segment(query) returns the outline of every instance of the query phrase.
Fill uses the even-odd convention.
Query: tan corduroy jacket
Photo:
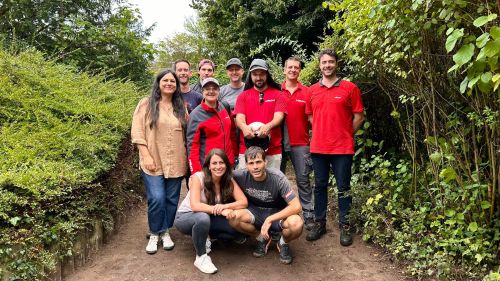
[[[131,133],[132,143],[146,145],[156,165],[156,171],[145,170],[142,163],[143,155],[139,155],[140,159],[139,163],[141,168],[146,174],[158,176],[162,175],[166,178],[171,178],[184,176],[187,171],[187,153],[185,145],[184,134],[179,120],[174,115],[172,108],[167,109],[160,105],[159,119],[156,126],[151,129],[149,125],[149,118],[146,118],[147,107],[149,98],[144,98],[138,104],[133,115],[133,119]]]

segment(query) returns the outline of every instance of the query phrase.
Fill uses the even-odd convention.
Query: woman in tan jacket
[[[161,240],[164,250],[173,250],[174,244],[169,234],[169,230],[173,225],[179,199],[181,183],[187,171],[187,156],[185,144],[185,135],[187,120],[187,113],[180,90],[179,80],[172,70],[163,70],[155,78],[150,97],[145,98],[140,101],[134,113],[131,132],[132,142],[137,145],[139,152],[141,173],[144,181],[148,203],[148,220],[150,236],[146,251],[149,255],[156,253],[159,241]]]

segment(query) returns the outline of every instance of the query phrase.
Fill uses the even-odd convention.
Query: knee
[[[244,215],[244,211],[240,210],[234,210],[232,214],[228,219],[229,224],[233,227],[237,225],[241,222],[242,222]]]
[[[298,215],[293,215],[289,217],[288,217],[284,226],[294,233],[299,232],[301,232],[303,227],[303,222],[302,218]]]

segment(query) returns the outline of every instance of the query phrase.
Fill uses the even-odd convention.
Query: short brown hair
[[[336,52],[333,48],[328,48],[321,50],[318,57],[318,60],[321,60],[321,57],[324,55],[328,55],[335,58],[335,59],[338,63],[338,56]]]
[[[299,68],[302,68],[302,61],[300,60],[301,59],[295,56],[292,56],[288,58],[285,62],[284,66],[286,67],[289,61],[294,61],[299,62]]]
[[[263,160],[264,160],[266,156],[265,151],[260,147],[256,146],[252,146],[246,149],[244,156],[245,154],[245,162],[248,162],[249,159],[254,159],[258,156],[256,155],[261,155]]]

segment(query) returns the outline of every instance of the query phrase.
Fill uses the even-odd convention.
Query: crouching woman
[[[233,240],[241,239],[242,235],[232,228],[229,224],[227,218],[233,210],[245,208],[248,204],[247,200],[239,186],[232,178],[232,171],[228,157],[222,149],[212,149],[206,157],[201,171],[195,173],[191,176],[190,183],[190,188],[185,198],[182,202],[178,210],[174,224],[179,231],[187,235],[191,235],[196,253],[196,258],[194,264],[200,271],[211,274],[218,271],[208,255],[210,249],[209,236],[216,239]]]

